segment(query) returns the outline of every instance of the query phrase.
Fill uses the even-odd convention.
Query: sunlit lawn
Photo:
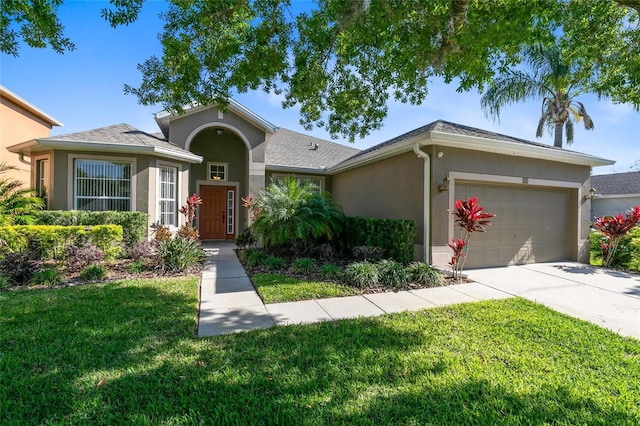
[[[297,278],[284,276],[280,274],[262,273],[253,275],[251,279],[264,303],[277,303],[334,297],[339,297],[360,294],[355,288],[349,286],[329,282],[301,280]]]
[[[568,424],[640,425],[640,342],[554,312],[522,299],[508,299],[364,319],[282,327],[204,339],[196,339],[197,278],[128,281],[55,290],[0,292],[0,424],[212,424],[293,424],[366,424],[370,425],[409,424]]]

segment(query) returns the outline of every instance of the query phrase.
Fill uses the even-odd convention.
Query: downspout
[[[430,175],[430,156],[420,149],[419,142],[413,145],[413,149],[417,156],[424,159],[424,178],[423,207],[423,231],[424,263],[429,264],[430,254]]]
[[[25,160],[25,154],[21,152],[20,154],[19,152],[19,161],[27,165],[31,165],[31,163],[32,162]]]

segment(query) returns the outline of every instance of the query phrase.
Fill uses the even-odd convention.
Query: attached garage
[[[466,199],[475,196],[484,207],[486,212],[496,214],[491,226],[487,227],[487,232],[473,234],[465,266],[471,268],[554,261],[571,259],[569,242],[575,237],[570,237],[569,216],[569,189],[490,184],[461,181],[455,185],[455,199]]]

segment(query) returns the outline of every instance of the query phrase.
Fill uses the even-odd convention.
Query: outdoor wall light
[[[219,137],[220,136],[224,133],[224,130],[222,129],[216,129],[216,133]]]
[[[439,193],[440,192],[445,192],[449,190],[449,181],[448,177],[445,177],[442,182],[443,182],[442,184],[438,186]]]
[[[596,190],[595,188],[591,188],[588,192],[588,193],[584,195],[584,200],[592,200],[596,198]]]

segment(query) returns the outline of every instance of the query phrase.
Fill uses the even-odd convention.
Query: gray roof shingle
[[[282,128],[274,133],[268,142],[266,150],[266,166],[296,167],[314,169],[321,169],[330,167],[357,154],[361,150],[286,129]]]
[[[619,173],[591,176],[591,186],[596,189],[598,195],[615,195],[640,194],[640,171],[633,172]]]
[[[191,153],[169,142],[161,135],[153,135],[142,131],[122,122],[121,124],[114,125],[86,131],[73,133],[39,139],[39,140],[52,141],[83,142],[93,143],[97,145],[101,144],[120,145],[125,146],[156,147],[182,154]]]

